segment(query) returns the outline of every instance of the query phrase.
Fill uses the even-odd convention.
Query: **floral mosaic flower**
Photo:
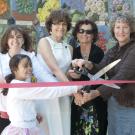
[[[129,13],[130,11],[130,5],[128,0],[112,0],[112,4],[109,5],[111,5],[110,8],[110,9],[112,13],[112,15],[115,15],[117,13]]]
[[[85,11],[86,16],[89,18],[93,18],[93,20],[97,21],[102,19],[103,22],[106,18],[105,18],[107,13],[106,4],[105,5],[106,0],[86,0],[84,9]],[[103,17],[100,17],[101,16]]]
[[[99,40],[97,41],[97,45],[105,52],[107,48],[106,49],[105,43],[106,45],[107,41],[104,37],[105,32],[99,32],[98,37],[99,35]]]
[[[25,14],[31,14],[32,13],[34,8],[34,4],[33,0],[16,0],[17,11],[20,13]]]
[[[46,0],[46,1],[43,6],[42,8],[38,8],[38,14],[37,15],[40,21],[40,22],[44,22],[47,17],[48,17],[51,11],[51,10],[60,8],[60,1],[58,0],[52,0],[54,1],[50,0]]]
[[[8,2],[4,0],[0,0],[0,7],[1,11],[0,9],[0,15],[2,15],[8,11],[9,7],[8,3],[6,3]]]

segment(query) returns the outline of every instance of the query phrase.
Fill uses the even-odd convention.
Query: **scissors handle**
[[[88,76],[88,72],[89,73],[87,69],[84,67],[81,69],[78,67],[77,67],[73,68],[73,69],[75,73],[83,75]]]

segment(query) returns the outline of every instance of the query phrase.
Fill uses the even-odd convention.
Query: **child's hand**
[[[39,114],[37,114],[36,118],[39,123],[41,123],[43,121],[43,117]]]
[[[74,97],[74,103],[79,106],[81,106],[83,103],[83,97],[82,93],[78,93],[74,94],[75,99]]]

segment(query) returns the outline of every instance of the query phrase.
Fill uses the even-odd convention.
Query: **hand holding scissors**
[[[77,67],[73,68],[75,73],[87,76],[90,80],[105,80],[101,78],[99,78],[111,69],[121,61],[121,59],[117,59],[119,60],[116,60],[113,62],[109,64],[100,70],[94,75],[90,74],[88,70],[86,70],[88,69],[83,66],[84,64],[83,65],[84,61],[80,61],[82,65],[81,64],[82,68]],[[120,87],[118,85],[114,84],[103,84],[105,85],[113,88],[120,89]]]

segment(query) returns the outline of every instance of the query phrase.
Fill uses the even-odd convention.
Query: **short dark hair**
[[[23,49],[27,51],[31,51],[32,50],[31,39],[27,32],[22,28],[15,25],[16,26],[10,26],[5,32],[1,39],[1,53],[5,54],[6,53],[7,53],[9,48],[8,43],[8,39],[10,35],[10,34],[12,31],[19,32],[21,35],[22,33],[22,35],[24,39],[24,43],[22,47]]]
[[[95,43],[98,39],[98,29],[96,23],[90,20],[86,19],[82,20],[80,20],[78,21],[73,29],[72,33],[73,37],[77,40],[77,34],[80,28],[83,24],[89,25],[89,23],[92,27],[93,33],[94,36],[93,37],[93,43]]]
[[[48,18],[46,20],[45,25],[48,31],[48,34],[51,30],[52,24],[54,23],[65,22],[67,25],[67,31],[69,31],[71,27],[71,20],[68,13],[63,9],[56,9],[58,10],[53,10],[50,14]]]

